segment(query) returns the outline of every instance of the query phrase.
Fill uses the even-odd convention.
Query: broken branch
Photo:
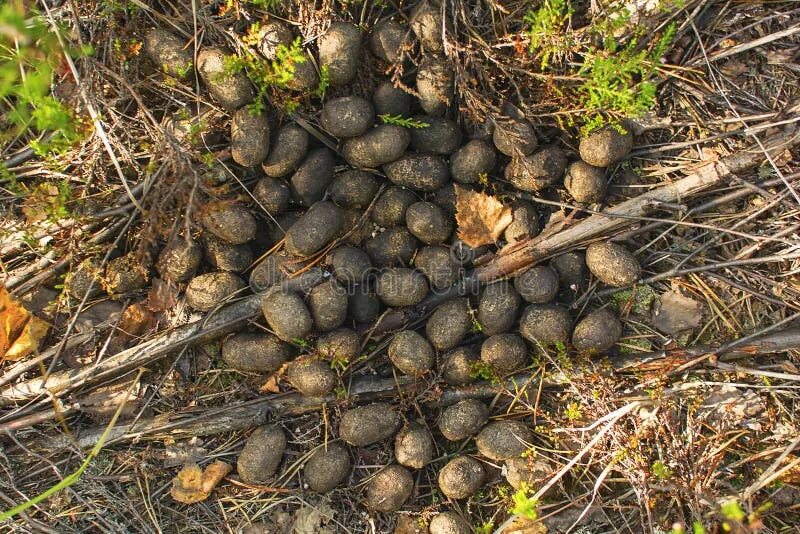
[[[278,394],[229,406],[162,415],[116,426],[110,430],[107,439],[108,444],[139,440],[183,439],[239,430],[265,424],[272,418],[318,411],[325,405],[330,405],[339,401],[335,395],[314,399],[295,392]],[[715,353],[728,359],[774,353],[800,348],[800,326],[765,335],[741,345],[734,342],[718,347],[678,348],[651,353],[616,356],[610,358],[611,367],[617,372],[662,371],[690,360],[698,355]],[[539,374],[526,372],[512,376],[500,384],[482,381],[464,387],[445,390],[433,403],[438,406],[447,406],[467,398],[489,398],[505,391],[521,391],[527,388],[536,388],[542,381]],[[423,387],[425,383],[403,376],[396,379],[382,379],[366,376],[354,380],[348,395],[347,402],[371,400],[383,397],[394,397],[398,391],[411,392]],[[79,432],[76,438],[64,435],[54,437],[44,443],[46,449],[62,449],[73,444],[81,448],[93,447],[107,427],[98,427]],[[566,377],[548,374],[543,381],[544,386],[556,386],[565,383]]]

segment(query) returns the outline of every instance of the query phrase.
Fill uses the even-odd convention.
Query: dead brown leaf
[[[41,339],[46,335],[49,328],[49,324],[33,315],[28,311],[17,301],[12,299],[5,286],[0,286],[0,359],[11,361],[17,361],[38,350]]]
[[[164,458],[164,468],[170,468],[186,464],[195,463],[207,457],[208,455],[208,450],[202,447],[203,442],[196,436],[191,438],[188,442],[178,443],[174,442],[170,443],[165,443]]]
[[[270,375],[260,388],[259,391],[262,393],[279,393],[280,389],[278,384],[279,382],[279,373],[274,373]]]
[[[133,303],[124,310],[120,319],[118,328],[126,335],[132,337],[140,336],[145,333],[147,329],[151,326],[154,318],[152,312],[146,308],[143,303]]]
[[[26,221],[30,224],[46,220],[63,204],[64,200],[58,186],[51,183],[42,183],[32,189],[26,196],[21,209]]]
[[[177,302],[178,288],[170,281],[157,278],[153,278],[150,291],[148,292],[147,307],[150,311],[156,313],[168,310],[175,306]]]
[[[510,207],[504,205],[495,197],[454,185],[456,193],[456,217],[458,228],[458,238],[472,248],[495,243],[499,238],[503,231],[512,221],[512,211]]]
[[[81,410],[99,421],[108,421],[116,412],[120,405],[124,404],[120,416],[123,420],[136,414],[141,406],[141,396],[142,390],[140,382],[133,383],[127,379],[109,385],[96,388],[90,392],[78,397],[78,402],[81,406]]]
[[[699,302],[684,296],[679,290],[670,290],[661,296],[660,303],[653,314],[652,325],[658,330],[665,334],[671,335],[697,328],[702,322],[704,306]]]
[[[171,495],[176,501],[187,504],[197,503],[206,500],[216,486],[232,469],[231,465],[221,461],[216,461],[208,465],[204,471],[195,463],[185,465],[173,480]]]

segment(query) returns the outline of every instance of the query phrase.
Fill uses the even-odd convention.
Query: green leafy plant
[[[607,123],[618,125],[617,121],[609,121],[608,116],[637,117],[650,110],[655,104],[656,86],[652,79],[661,63],[661,57],[670,46],[675,34],[675,23],[668,26],[664,33],[651,48],[640,49],[638,39],[632,38],[623,47],[612,37],[605,38],[602,49],[596,51],[587,57],[578,73],[587,79],[579,88],[583,106],[592,117],[583,127],[584,134],[603,126]]]
[[[352,360],[348,360],[345,358],[333,357],[331,360],[330,365],[333,370],[343,373],[347,371],[351,366],[362,362],[368,359],[368,354],[362,354]]]
[[[656,95],[656,85],[653,81],[661,65],[661,58],[669,49],[675,36],[676,28],[674,23],[667,26],[661,34],[650,40],[642,39],[647,31],[645,25],[635,26],[629,31],[631,16],[626,8],[605,10],[591,21],[590,25],[579,33],[571,30],[569,23],[573,10],[568,0],[544,0],[538,8],[528,11],[524,19],[528,26],[529,51],[540,60],[542,72],[559,67],[559,73],[582,79],[580,84],[562,89],[565,97],[573,99],[583,111],[581,129],[584,135],[605,125],[620,127],[622,118],[640,116],[654,107]],[[576,70],[566,59],[571,56],[584,59]],[[627,30],[629,37],[621,37]]]
[[[238,16],[243,5],[248,4],[254,7],[270,10],[274,10],[280,6],[282,0],[226,0],[225,4],[219,8],[219,13],[221,16],[233,11]]]
[[[741,522],[746,519],[747,515],[737,500],[734,499],[727,501],[721,505],[720,510],[724,518],[730,521]]]
[[[257,97],[250,106],[250,110],[258,115],[264,111],[264,96],[273,88],[287,88],[289,83],[294,79],[295,65],[306,62],[307,58],[302,48],[299,36],[290,46],[281,44],[276,48],[276,59],[268,62],[251,50],[245,49],[241,56],[233,55],[225,57],[226,72],[234,74],[244,71],[248,77],[254,84],[258,91]],[[257,36],[260,31],[260,25],[256,23],[250,27],[244,41],[251,44],[257,41]]]
[[[571,421],[575,421],[580,419],[583,415],[582,407],[578,402],[573,402],[568,404],[565,408],[563,413],[566,418]]]
[[[494,521],[490,520],[480,524],[482,525],[475,526],[474,531],[475,529],[475,534],[491,534],[494,530]]]
[[[102,0],[101,5],[101,10],[104,15],[131,15],[137,12],[139,8],[134,2],[117,0]]]
[[[476,360],[470,364],[470,377],[474,379],[481,379],[493,382],[500,380],[493,366],[490,364],[481,360]]]
[[[259,7],[268,10],[273,10],[280,6],[282,0],[249,0],[249,3],[256,7]]]
[[[405,128],[420,129],[429,127],[431,125],[425,122],[403,117],[399,115],[380,114],[379,117],[384,124],[388,124],[400,126]]]
[[[530,26],[528,33],[530,40],[529,49],[531,53],[537,55],[541,60],[541,65],[543,69],[547,67],[551,58],[556,54],[563,53],[569,50],[573,45],[571,33],[562,31],[564,26],[569,20],[574,11],[567,0],[545,0],[538,9],[528,11],[523,20]]]
[[[330,366],[332,370],[339,372],[340,374],[346,371],[349,365],[349,363],[346,359],[334,358],[330,362]]]
[[[0,141],[7,142],[29,131],[46,140],[34,139],[29,143],[39,156],[66,149],[82,137],[82,127],[75,113],[51,94],[51,87],[57,71],[64,63],[64,54],[78,55],[81,51],[62,49],[58,34],[36,10],[27,11],[22,1],[11,1],[0,5],[0,99],[8,108],[5,113],[5,124],[0,131]]]
[[[574,368],[573,363],[569,356],[566,344],[562,341],[558,341],[554,343],[555,355],[556,362],[563,372],[569,372]]]
[[[483,331],[483,327],[479,320],[475,317],[473,317],[472,320],[472,325],[471,332],[476,334],[479,333]]]
[[[635,287],[631,289],[620,290],[615,292],[611,295],[611,300],[619,309],[628,308],[635,314],[644,315],[649,313],[653,304],[659,294],[650,285],[644,284]]]
[[[512,496],[513,505],[510,511],[513,514],[532,520],[538,519],[537,505],[539,500],[529,495],[530,490],[527,484],[523,482],[520,487]]]
[[[306,349],[310,348],[311,344],[308,340],[301,338],[293,338],[292,341],[293,344],[300,348]]]

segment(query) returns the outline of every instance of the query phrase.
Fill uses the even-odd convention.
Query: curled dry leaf
[[[456,195],[456,217],[458,228],[458,238],[472,248],[495,243],[505,229],[512,221],[512,211],[510,207],[504,205],[495,197],[468,189],[455,186]]]
[[[280,373],[274,373],[270,375],[260,388],[259,391],[262,393],[280,393],[279,381]]]
[[[214,461],[203,470],[195,463],[185,465],[172,481],[171,495],[176,501],[187,504],[200,502],[208,498],[214,488],[232,469],[231,465],[221,461]]]
[[[170,468],[185,464],[195,463],[208,456],[208,450],[202,447],[203,441],[199,438],[195,436],[187,442],[178,443],[173,441],[165,444],[164,455],[164,462],[163,467]]]
[[[332,534],[337,531],[327,524],[333,520],[334,516],[334,511],[330,506],[323,504],[303,506],[294,512],[293,531],[294,534]]]
[[[89,414],[97,421],[108,421],[122,405],[122,410],[119,417],[123,420],[133,416],[140,411],[143,392],[140,381],[122,380],[114,383],[96,388],[76,398],[83,412]]]
[[[118,327],[121,332],[131,337],[142,336],[152,324],[154,317],[152,312],[142,303],[133,303],[123,311]]]
[[[1,285],[0,290],[0,358],[4,361],[17,361],[38,350],[41,339],[46,335],[49,328],[49,324],[35,316],[25,309],[22,304],[12,298],[5,287]]]

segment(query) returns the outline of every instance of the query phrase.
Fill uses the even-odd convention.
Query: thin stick
[[[261,312],[261,302],[266,294],[260,293],[246,297],[239,301],[223,308],[214,314],[199,320],[163,333],[150,340],[114,355],[90,367],[52,373],[47,377],[37,378],[0,390],[0,406],[6,406],[13,403],[30,400],[46,394],[62,397],[67,393],[83,387],[121,376],[139,367],[147,365],[189,344],[194,344],[223,335],[256,316]],[[310,287],[322,281],[323,275],[321,269],[312,269],[301,276],[284,282],[288,288]]]
[[[676,203],[701,192],[720,183],[735,173],[752,168],[763,160],[765,154],[743,151],[736,154],[700,167],[695,173],[674,182],[652,190],[591,216],[560,232],[540,238],[535,237],[523,242],[504,247],[492,261],[476,270],[475,274],[478,280],[485,282],[504,277],[529,266],[554,253],[566,251],[597,237],[608,236],[628,226],[631,218],[640,218],[652,211],[659,205]],[[799,136],[782,145],[786,146],[800,142]],[[780,145],[779,140],[773,140],[772,146]]]
[[[283,393],[223,407],[166,414],[119,425],[109,433],[108,444],[138,440],[183,439],[239,430],[264,424],[272,417],[313,412],[341,401],[334,394],[318,400],[296,393]],[[611,367],[617,372],[635,372],[652,370],[681,364],[699,354],[719,353],[729,357],[774,353],[800,347],[800,327],[763,336],[744,345],[731,343],[719,348],[705,346],[685,349],[681,348],[635,355],[623,355],[610,358]],[[459,388],[446,389],[432,404],[436,406],[448,406],[468,398],[490,398],[504,392],[543,386],[559,386],[567,383],[569,377],[550,374],[544,379],[537,373],[523,372],[507,378],[501,384],[483,381]],[[345,402],[370,400],[382,397],[395,397],[398,392],[418,392],[425,384],[404,376],[384,379],[365,376],[353,380],[349,388],[349,395]],[[83,448],[92,447],[105,428],[91,428],[79,433],[75,441],[70,437],[61,435],[45,441],[44,448],[59,449],[73,445]],[[614,416],[610,415],[597,423],[603,423]]]
[[[779,39],[792,36],[800,31],[800,24],[789,28],[767,35],[749,42],[740,44],[713,55],[707,57],[707,62],[714,62],[731,56],[769,43]],[[696,60],[695,65],[700,64],[702,60]]]

